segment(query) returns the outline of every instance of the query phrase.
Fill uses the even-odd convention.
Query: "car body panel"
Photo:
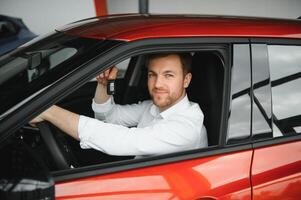
[[[68,25],[56,30],[64,32],[67,34],[98,39],[107,39],[131,41],[150,38],[196,37],[258,37],[281,38],[301,38],[301,20],[281,20],[262,18],[241,18],[235,17],[201,16],[191,16],[185,15],[181,16],[163,15],[116,15],[116,16],[93,18]]]
[[[56,198],[59,199],[149,199],[195,199],[208,197],[222,199],[250,199],[251,193],[251,189],[249,179],[249,174],[252,156],[252,150],[248,150],[239,152],[208,157],[169,164],[149,167],[104,175],[90,177],[71,181],[56,183]]]
[[[295,142],[285,143],[266,147],[258,148],[254,150],[254,155],[252,169],[253,199],[262,199],[263,196],[266,199],[300,199],[301,177],[301,163],[300,159],[301,155],[301,141],[297,141]]]

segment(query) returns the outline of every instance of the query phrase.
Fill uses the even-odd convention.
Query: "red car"
[[[0,100],[0,153],[1,157],[0,178],[0,199],[167,199],[228,199],[301,199],[301,20],[289,20],[261,18],[171,15],[133,15],[117,15],[87,19],[63,27],[46,36],[40,37],[5,55],[0,58]],[[193,79],[187,91],[190,100],[199,103],[204,113],[204,122],[208,133],[209,147],[145,158],[135,159],[130,156],[125,157],[107,155],[91,149],[85,150],[80,148],[78,142],[70,138],[55,127],[45,122],[33,127],[28,124],[31,119],[55,103],[74,112],[92,117],[91,103],[96,85],[95,76],[115,64],[121,73],[116,81],[115,101],[121,104],[126,104],[148,99],[146,80],[145,55],[157,52],[189,52],[193,54],[192,71]]]

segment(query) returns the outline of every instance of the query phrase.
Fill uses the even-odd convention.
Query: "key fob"
[[[115,80],[108,80],[107,85],[107,94],[109,95],[113,95],[115,92]]]

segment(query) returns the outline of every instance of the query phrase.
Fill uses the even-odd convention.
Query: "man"
[[[134,155],[138,157],[156,155],[199,148],[207,146],[207,136],[206,131],[203,125],[203,114],[198,104],[189,102],[186,93],[186,88],[188,87],[192,77],[190,72],[191,56],[188,52],[179,54],[157,54],[149,56],[148,67],[148,88],[152,101],[150,100],[137,104],[123,106],[115,104],[112,97],[106,93],[106,88],[108,79],[116,79],[118,70],[114,67],[101,74],[97,77],[98,84],[92,106],[96,119],[80,116],[58,107],[53,106],[33,120],[32,123],[36,123],[40,121],[46,120],[52,123],[74,138],[80,140],[81,148],[93,148],[112,155]]]

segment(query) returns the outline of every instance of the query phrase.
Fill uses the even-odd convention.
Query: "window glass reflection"
[[[273,106],[273,118],[274,122],[277,127],[282,133],[284,135],[292,134],[296,133],[300,133],[301,119],[301,108],[300,104],[301,94],[301,90],[299,89],[301,84],[301,46],[291,46],[273,45],[269,45],[268,48],[269,61],[270,65],[272,90]]]
[[[247,95],[239,96],[241,97],[232,99],[232,108],[230,117],[229,132],[229,139],[236,138],[240,138],[245,137],[250,135],[250,114],[251,106],[250,101],[250,97],[247,93]]]
[[[301,52],[301,47],[299,46],[292,46],[270,45],[268,48],[269,59],[271,78],[272,81],[295,74],[299,72],[300,72]]]
[[[251,71],[250,73],[249,48],[249,44],[240,44],[238,45],[234,45],[233,50],[233,66],[232,70],[231,91],[232,96],[231,108],[229,118],[229,128],[228,139],[232,139],[249,137],[250,135],[251,108],[250,87],[251,80],[250,77]]]
[[[112,48],[120,42],[111,41],[104,43],[104,41],[87,38],[78,38],[73,36],[69,36],[58,32],[55,32],[42,39],[40,37],[35,39],[34,42],[27,43],[13,51],[0,57],[0,72],[1,76],[0,81],[0,89],[1,93],[0,100],[0,120],[13,111],[34,97],[48,87],[60,79],[103,51],[105,51],[109,48]]]
[[[286,118],[288,118],[293,116],[297,116],[301,114],[301,108],[300,104],[301,94],[300,88],[301,84],[301,80],[300,78],[293,81],[288,82],[284,84],[279,85],[272,88],[273,98],[273,112],[274,114],[277,118],[279,120]]]
[[[273,137],[278,137],[283,136],[282,132],[280,130],[276,125],[277,124],[273,123]]]
[[[252,44],[252,61],[253,61],[252,65],[253,87],[253,104],[252,127],[252,134],[257,135],[263,133],[272,133],[272,129],[271,106],[271,97],[270,82],[268,66],[268,61],[267,48],[265,44]]]
[[[265,112],[265,109],[263,109],[271,106],[267,101],[262,101],[262,98],[261,97],[267,96],[265,95],[261,95],[262,93],[266,94],[266,91],[269,89],[266,87],[262,87],[264,88],[257,89],[256,93],[254,90],[253,114],[253,118],[252,129],[253,135],[270,132],[272,131],[271,124],[270,125],[271,119],[271,112],[269,113]],[[271,97],[267,98],[270,99]],[[260,99],[261,99],[261,100],[257,100]]]

